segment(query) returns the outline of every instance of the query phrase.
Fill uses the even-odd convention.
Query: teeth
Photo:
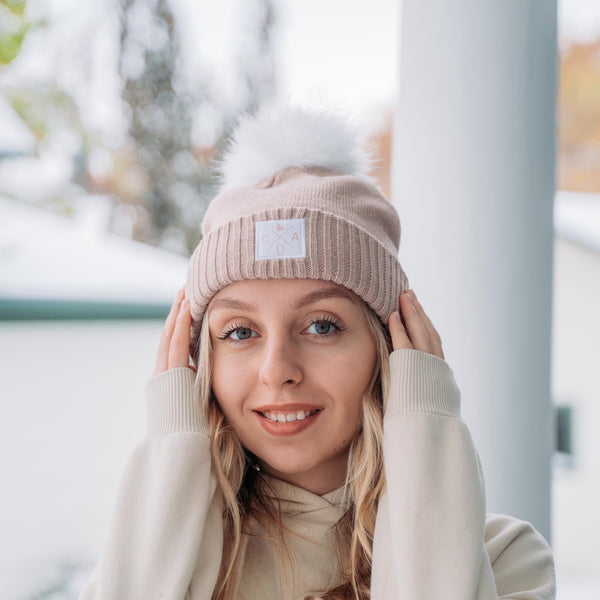
[[[266,413],[260,413],[265,417],[271,421],[276,422],[282,423],[291,422],[298,420],[303,420],[307,417],[312,415],[316,413],[317,409],[312,410],[308,411],[301,410],[295,413],[274,413],[270,412]]]

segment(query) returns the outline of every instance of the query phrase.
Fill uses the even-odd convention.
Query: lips
[[[277,435],[291,435],[299,433],[311,425],[317,419],[323,408],[306,405],[290,405],[283,406],[264,406],[254,410],[259,417],[260,424],[269,433]]]
[[[261,412],[259,411],[261,415],[271,421],[280,423],[291,422],[298,420],[299,421],[303,420],[307,417],[314,415],[318,409],[314,409],[312,410],[300,410],[296,412],[281,412],[277,411]]]

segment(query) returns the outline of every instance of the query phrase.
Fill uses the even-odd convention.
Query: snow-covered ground
[[[177,290],[186,280],[187,258],[107,232],[111,203],[110,198],[86,196],[80,199],[74,217],[70,218],[4,197],[0,194],[0,298],[17,298],[55,300],[160,304],[169,305]]]

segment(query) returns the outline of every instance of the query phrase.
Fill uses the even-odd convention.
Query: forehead
[[[299,308],[325,299],[337,298],[360,306],[361,300],[351,290],[329,281],[310,279],[255,279],[236,282],[223,288],[214,296],[209,305],[209,310],[214,310],[222,308],[247,308],[255,306],[262,306],[274,302],[294,308]]]

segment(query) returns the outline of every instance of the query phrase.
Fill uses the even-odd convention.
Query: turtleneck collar
[[[261,475],[265,480],[279,502],[282,517],[292,519],[299,517],[305,518],[316,524],[333,526],[346,512],[347,506],[344,502],[344,487],[339,488],[321,496],[297,486],[263,473]]]
[[[241,569],[237,597],[253,600],[268,598],[303,598],[316,590],[328,589],[337,584],[338,572],[338,554],[346,549],[337,547],[334,527],[344,515],[347,508],[343,501],[343,487],[320,496],[302,488],[262,473],[258,476],[265,479],[265,493],[272,494],[279,506],[286,546],[293,558],[290,564],[285,560],[286,553],[282,553],[277,536],[273,537],[273,532],[265,531],[257,521],[251,522],[250,533],[243,538]]]

